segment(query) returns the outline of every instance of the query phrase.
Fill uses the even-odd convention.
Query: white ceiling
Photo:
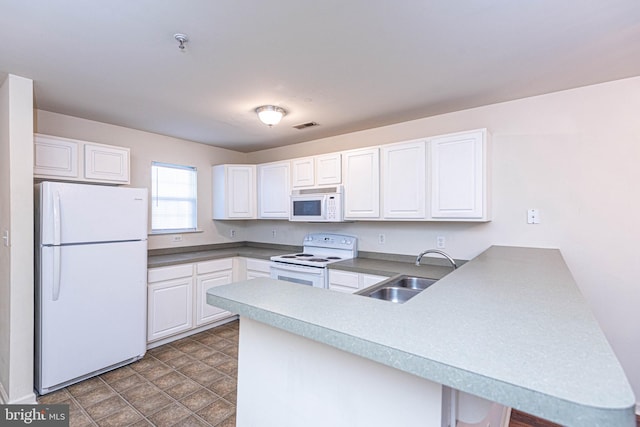
[[[268,0],[0,0],[0,81],[6,72],[34,79],[36,107],[40,109],[163,134],[245,152],[280,146],[477,106],[601,82],[640,75],[640,0],[464,0]],[[269,128],[259,122],[253,110],[263,104],[277,104],[290,112],[277,127]],[[174,33],[187,33],[189,40],[184,51],[179,50]],[[291,126],[310,121],[319,122],[319,127],[296,131]]]

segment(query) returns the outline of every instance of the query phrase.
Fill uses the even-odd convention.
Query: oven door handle
[[[270,264],[270,269],[276,269],[280,271],[290,272],[297,273],[305,273],[317,275],[322,275],[324,268],[320,267],[309,267],[291,264],[274,262]]]

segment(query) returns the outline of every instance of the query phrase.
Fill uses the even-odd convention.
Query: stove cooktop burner
[[[329,260],[325,258],[311,258],[309,259],[308,260],[308,261],[315,262],[326,262]]]
[[[296,257],[312,257],[315,255],[310,254],[302,253],[298,254],[295,254]]]
[[[337,260],[342,259],[341,257],[333,256],[329,256],[325,258],[328,260]]]

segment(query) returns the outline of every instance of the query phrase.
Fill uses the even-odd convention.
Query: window
[[[153,232],[195,231],[197,227],[197,169],[193,167],[156,162],[152,162],[152,195],[151,199],[152,209],[151,227]]]

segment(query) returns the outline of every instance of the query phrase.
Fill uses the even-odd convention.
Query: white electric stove
[[[328,288],[328,281],[327,264],[357,257],[357,238],[353,236],[328,233],[312,233],[305,236],[303,243],[303,252],[271,257],[271,265],[270,270],[272,278],[320,288]]]

